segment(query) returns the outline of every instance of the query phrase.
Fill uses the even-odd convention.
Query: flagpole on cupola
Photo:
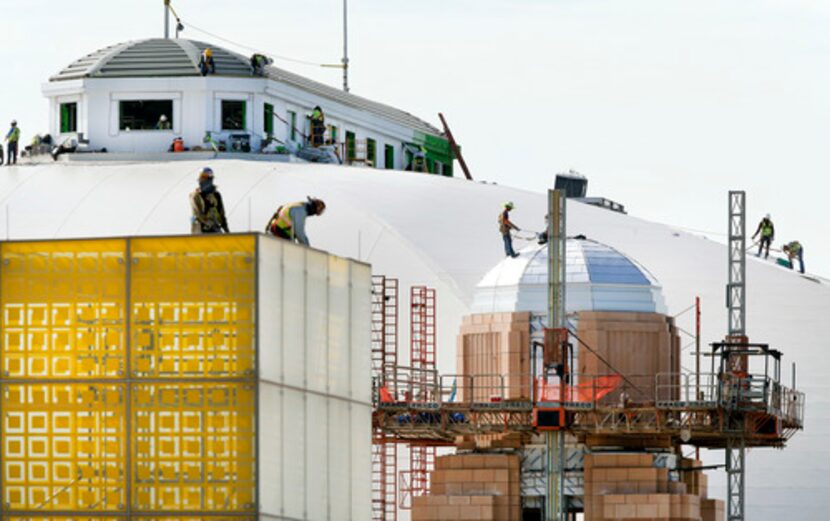
[[[170,4],[170,0],[164,0],[164,38],[169,40],[169,26],[170,8],[169,10]]]

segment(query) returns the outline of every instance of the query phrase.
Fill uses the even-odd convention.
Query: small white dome
[[[566,308],[568,312],[585,311],[614,311],[667,313],[660,283],[641,265],[613,248],[592,240],[571,238],[566,241]],[[477,286],[472,307],[473,313],[485,313],[526,311],[546,315],[548,307],[547,285],[548,245],[532,245],[521,250],[517,258],[506,258],[488,272]]]

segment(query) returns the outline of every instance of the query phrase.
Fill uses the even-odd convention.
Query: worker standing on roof
[[[507,202],[503,204],[503,210],[500,214],[498,219],[499,225],[499,229],[502,234],[506,256],[514,258],[519,256],[513,249],[511,232],[512,230],[521,231],[514,223],[512,223],[509,218],[509,212],[514,208],[514,204],[511,202]]]
[[[10,129],[5,137],[5,141],[8,143],[6,165],[11,166],[17,162],[18,149],[18,145],[20,137],[20,130],[17,124],[16,120],[12,120]]]
[[[803,256],[804,249],[802,245],[797,241],[792,241],[783,247],[783,251],[787,254],[789,259],[790,265],[789,264],[790,269],[793,269],[794,263],[794,259],[798,258],[800,265],[800,271],[803,275],[805,272]]]
[[[266,232],[278,237],[288,240],[297,242],[304,245],[309,246],[309,241],[305,231],[305,221],[308,216],[313,216],[322,215],[326,207],[325,203],[321,200],[316,198],[308,197],[306,202],[297,202],[279,207],[270,220],[266,228]]]
[[[311,130],[311,145],[314,147],[318,147],[324,145],[325,123],[325,117],[320,105],[315,106],[310,116]]]
[[[215,74],[215,63],[213,57],[213,53],[211,48],[207,46],[202,53],[199,64],[199,69],[203,77],[209,74]]]
[[[766,214],[759,224],[756,231],[752,237],[754,239],[760,235],[760,239],[759,248],[756,256],[760,257],[762,251],[766,247],[764,259],[768,258],[770,245],[774,239],[774,226],[770,214]]]
[[[198,177],[199,187],[190,194],[190,198],[192,211],[191,232],[195,234],[222,233],[229,233],[224,207],[221,195],[214,184],[214,174],[211,168],[205,166]]]

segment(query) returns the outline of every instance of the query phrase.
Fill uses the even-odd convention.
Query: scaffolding
[[[394,391],[394,387],[383,379],[384,369],[397,367],[398,329],[398,280],[380,275],[372,277],[372,368],[374,380],[378,385]],[[372,521],[395,521],[397,517],[397,465],[398,453],[396,439],[377,427],[373,427],[372,462]]]
[[[410,295],[410,363],[412,370],[411,384],[408,395],[412,398],[430,401],[436,399],[434,382],[436,371],[436,290],[425,286],[413,286]],[[411,499],[427,493],[429,489],[429,475],[434,468],[436,449],[434,445],[416,443],[409,446],[409,469],[404,473],[403,480],[405,487],[404,494],[407,500],[403,506],[407,507],[411,506]]]

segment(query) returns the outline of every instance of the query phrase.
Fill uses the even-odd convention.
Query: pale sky
[[[589,194],[619,201],[635,216],[711,233],[719,241],[726,228],[726,191],[744,188],[748,193],[750,234],[763,214],[770,211],[777,228],[776,243],[797,239],[804,243],[806,269],[830,277],[830,220],[824,213],[830,191],[830,148],[825,144],[830,130],[830,3],[822,0],[700,0],[683,2],[666,0],[350,0],[351,91],[404,109],[438,125],[437,112],[445,113],[476,179],[540,191],[551,185],[554,173],[573,168],[589,177]],[[76,0],[70,4],[0,0],[0,71],[0,126],[16,117],[26,137],[47,127],[47,103],[40,93],[40,84],[73,60],[108,44],[162,35],[163,0]],[[182,20],[238,43],[272,53],[315,62],[338,63],[342,51],[341,0],[173,0]],[[339,87],[339,71],[277,60],[276,65]],[[181,35],[249,53],[190,28]],[[518,223],[525,228],[541,228],[540,223]]]

